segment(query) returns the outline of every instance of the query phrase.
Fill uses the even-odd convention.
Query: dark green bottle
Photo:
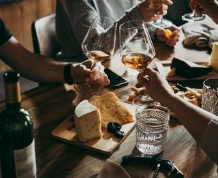
[[[0,140],[1,166],[2,178],[36,178],[36,168],[35,149],[33,133],[33,126],[30,115],[25,109],[21,108],[21,99],[19,78],[19,74],[13,71],[9,71],[4,74],[5,91],[6,99],[6,109],[1,112],[0,117]]]

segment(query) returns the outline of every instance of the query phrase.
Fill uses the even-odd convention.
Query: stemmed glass
[[[171,25],[172,27],[172,22],[163,18],[163,15],[161,15],[160,18],[154,21],[150,22],[152,24],[156,27],[158,28],[165,29],[170,27]],[[156,17],[158,15],[160,15],[160,11],[157,11]],[[154,1],[156,0],[152,0]]]
[[[119,30],[120,46],[120,50],[121,60],[124,65],[139,72],[141,72],[151,63],[155,56],[155,51],[148,31],[145,25],[145,22],[140,20],[132,20],[134,21],[129,21],[120,25]],[[150,96],[144,95],[142,96],[138,96],[137,99],[137,103],[133,103],[133,104],[140,105],[140,103],[146,102],[151,100]]]
[[[204,14],[203,14],[200,16],[196,15],[195,10],[192,11],[194,12],[186,14],[182,16],[182,19],[185,21],[192,22],[202,20],[204,19],[206,15]]]
[[[172,22],[163,18],[162,14],[161,17],[157,20],[150,22],[152,24],[156,27],[158,28],[165,29],[170,27],[171,25],[172,27]]]
[[[203,15],[199,16],[196,14],[196,9],[195,9],[191,12],[193,13],[184,14],[182,17],[183,20],[185,21],[192,22],[202,20],[206,17],[206,14],[201,14]],[[200,6],[196,5],[195,8],[200,8]]]
[[[82,50],[83,52],[89,60],[91,60],[93,64],[92,65],[91,70],[96,64],[96,63],[104,61],[109,59],[113,56],[114,52],[116,37],[117,24],[116,21],[110,18],[103,16],[96,16],[90,26],[88,31],[82,43]],[[76,90],[82,93],[90,95],[97,94],[99,93],[100,89],[99,85],[94,85],[90,83],[86,83],[85,85],[81,85],[75,84],[74,86]]]

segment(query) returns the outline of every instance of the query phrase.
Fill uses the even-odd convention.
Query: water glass
[[[201,106],[203,109],[208,111],[216,115],[218,115],[218,78],[208,78],[210,79],[206,79],[203,83],[202,100]]]
[[[154,155],[158,154],[162,152],[166,143],[167,134],[168,128],[168,124],[170,116],[170,112],[168,108],[164,107],[165,106],[151,104],[151,105],[144,106],[146,105],[139,106],[136,110],[136,146],[139,151],[145,154],[150,155]]]

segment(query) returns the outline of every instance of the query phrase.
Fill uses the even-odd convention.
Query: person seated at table
[[[138,84],[137,82],[136,87],[140,87],[144,86],[145,88],[142,93],[146,92],[149,95],[155,100],[159,102],[167,107],[176,115],[179,120],[189,132],[193,137],[208,156],[218,165],[218,136],[217,138],[218,132],[218,116],[215,115],[189,102],[188,102],[179,96],[174,94],[171,87],[164,76],[152,69],[146,68],[143,72],[138,74],[137,78]]]
[[[33,53],[27,50],[16,40],[5,26],[4,22],[0,18],[0,58],[8,65],[13,69],[18,72],[23,76],[29,79],[39,82],[58,82],[62,83],[66,82],[71,84],[76,81],[82,84],[88,81],[97,84],[104,86],[110,84],[106,74],[104,72],[104,65],[98,64],[95,68],[91,70],[92,63],[88,60],[81,63],[75,64],[69,64],[65,62],[60,62],[42,55]]]
[[[62,50],[57,56],[58,59],[64,61],[80,61],[85,59],[85,55],[83,53],[81,49],[81,45],[84,38],[93,19],[97,16],[106,16],[113,19],[117,21],[118,26],[125,22],[132,20],[143,20],[149,22],[159,19],[163,15],[167,14],[168,5],[172,5],[172,0],[148,0],[140,2],[137,0],[93,0],[89,1],[85,0],[57,0],[56,7],[56,31],[58,39],[62,46]],[[179,39],[179,28],[173,25],[169,28],[172,32],[171,38],[166,38],[164,29],[158,29],[147,22],[147,27],[153,40],[164,42],[170,46],[174,46]],[[116,43],[115,51],[119,51],[119,42]],[[119,40],[118,36],[119,32],[117,28],[117,41]]]
[[[218,2],[215,0],[191,0],[189,3],[189,5],[192,10],[196,9],[196,14],[200,16],[204,13],[208,15],[214,22],[218,24]]]

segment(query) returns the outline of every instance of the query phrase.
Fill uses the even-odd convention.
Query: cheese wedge
[[[101,113],[102,127],[107,128],[107,124],[110,122],[117,122],[121,124],[121,125],[126,123],[133,122],[134,120],[133,116],[125,106],[116,95],[113,92],[109,92],[101,96],[94,96],[90,99],[90,103],[97,107],[100,111]]]
[[[212,51],[209,63],[210,66],[214,68],[212,69],[215,69],[217,72],[218,70],[218,43],[214,43],[212,49]]]
[[[97,108],[88,102],[88,100],[83,100],[85,101],[80,102],[75,109],[74,118],[75,126],[77,134],[78,137],[81,142],[85,142],[93,140],[99,138],[101,138],[102,134],[101,127],[101,114],[98,108]]]

